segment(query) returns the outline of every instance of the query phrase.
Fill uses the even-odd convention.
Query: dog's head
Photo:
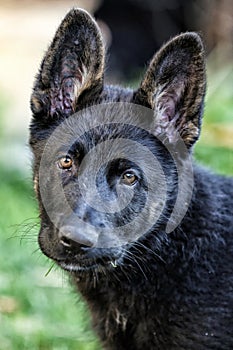
[[[45,254],[56,261],[65,269],[78,271],[95,268],[110,267],[113,261],[122,261],[126,249],[151,235],[156,239],[158,249],[166,235],[178,225],[187,211],[192,190],[192,166],[190,160],[191,148],[199,136],[205,89],[205,68],[202,42],[196,33],[187,33],[179,35],[166,44],[153,58],[138,89],[134,91],[112,86],[105,86],[103,82],[105,57],[102,36],[95,22],[87,12],[78,9],[70,11],[61,24],[42,62],[34,87],[31,100],[31,107],[33,114],[30,141],[34,156],[34,184],[40,207],[41,227],[39,238],[40,247]]]

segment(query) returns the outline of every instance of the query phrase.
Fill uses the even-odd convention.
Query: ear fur
[[[154,121],[153,132],[157,135],[165,136],[170,143],[176,142],[179,134],[188,148],[192,146],[199,136],[200,130],[206,81],[205,74],[205,67],[204,50],[200,36],[196,33],[183,33],[174,38],[161,48],[161,49],[153,58],[143,79],[139,89],[135,95],[135,99],[136,103],[142,104],[154,109]]]
[[[60,25],[50,46],[43,60],[37,77],[35,83],[31,100],[31,107],[34,117],[45,117],[68,116],[75,112],[80,97],[83,92],[91,91],[97,94],[102,89],[103,83],[104,61],[104,47],[101,34],[97,25],[90,15],[86,11],[79,9],[74,9],[69,12]]]

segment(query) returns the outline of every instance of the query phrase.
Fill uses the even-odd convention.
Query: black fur
[[[232,211],[233,181],[211,173],[195,165],[193,169],[194,179],[191,197],[181,221],[170,233],[167,228],[178,193],[178,180],[177,165],[169,151],[179,149],[177,156],[180,162],[186,164],[192,151],[192,147],[199,136],[205,91],[205,67],[203,47],[200,37],[194,33],[185,33],[171,40],[153,58],[138,91],[103,85],[104,67],[104,47],[100,33],[94,21],[84,10],[72,10],[63,21],[43,61],[35,83],[31,101],[33,115],[30,142],[34,155],[34,174],[35,188],[40,206],[41,228],[38,240],[42,251],[70,273],[73,281],[86,300],[91,311],[94,327],[105,349],[118,350],[158,349],[163,350],[231,350],[233,346],[233,226]],[[91,165],[100,167],[95,181],[103,202],[108,204],[120,194],[124,197],[132,196],[128,207],[114,213],[97,210],[88,205],[82,195],[78,180],[88,165],[85,157],[99,144],[121,138],[137,142],[134,150],[127,146],[122,150],[113,147],[107,150],[113,157],[111,162],[91,157]],[[166,200],[160,199],[162,183],[154,172],[151,176],[155,176],[158,206],[151,205],[135,228],[129,232],[124,228],[145,208],[150,186],[145,175],[150,170],[140,150],[143,145],[158,159],[166,178]],[[115,111],[114,102],[131,103],[150,109],[147,120],[142,120],[145,116],[132,114],[126,120],[120,104]],[[93,120],[100,117],[94,108],[86,108],[96,105],[103,105],[102,126],[92,126]],[[145,233],[144,226],[151,215],[156,217],[160,205],[161,213]],[[60,196],[61,188],[72,210],[68,212]],[[83,134],[75,139],[75,131],[77,126],[84,130]],[[179,141],[187,147],[187,153],[180,153]],[[110,233],[117,227],[122,227],[119,237]],[[72,142],[65,144],[67,129],[71,135]],[[122,114],[121,123],[116,123],[114,117]],[[81,220],[78,227],[72,212]],[[132,154],[137,154],[137,162],[132,161]],[[86,195],[92,196],[87,183]],[[143,234],[133,237],[139,229]],[[60,133],[56,134],[56,127],[61,127]],[[48,148],[49,158],[44,157]],[[134,182],[127,182],[133,176]],[[189,189],[183,188],[183,195]],[[107,154],[103,145],[103,154]],[[82,119],[82,112],[87,115]],[[71,166],[66,168],[71,159]],[[56,154],[58,145],[60,152]]]

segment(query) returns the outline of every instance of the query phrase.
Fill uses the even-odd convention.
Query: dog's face
[[[104,57],[104,48],[99,30],[92,18],[83,10],[72,10],[66,17],[59,28],[42,64],[36,80],[31,100],[31,106],[33,114],[30,142],[34,155],[34,182],[40,208],[41,226],[39,238],[40,247],[45,254],[56,261],[64,268],[71,271],[81,271],[108,268],[116,262],[122,262],[129,247],[151,235],[155,236],[158,248],[166,235],[168,222],[178,224],[186,212],[192,186],[184,181],[183,173],[191,177],[190,150],[199,135],[203,101],[205,90],[205,73],[202,44],[198,35],[189,33],[178,36],[163,47],[153,58],[138,90],[132,91],[103,85]]]

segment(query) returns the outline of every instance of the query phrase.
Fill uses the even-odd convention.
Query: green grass
[[[207,90],[207,99],[206,103],[201,136],[194,150],[194,155],[198,162],[221,174],[232,175],[233,173],[233,141],[232,143],[233,135],[233,92],[232,88],[233,68],[227,67],[228,74],[226,74],[226,68],[216,74],[212,74],[208,80],[210,86]],[[228,133],[226,136],[226,130]]]
[[[233,173],[233,150],[228,148],[212,146],[210,146],[198,144],[195,148],[194,152],[195,158],[199,164],[201,164],[216,172],[220,174],[228,175],[232,175]]]

